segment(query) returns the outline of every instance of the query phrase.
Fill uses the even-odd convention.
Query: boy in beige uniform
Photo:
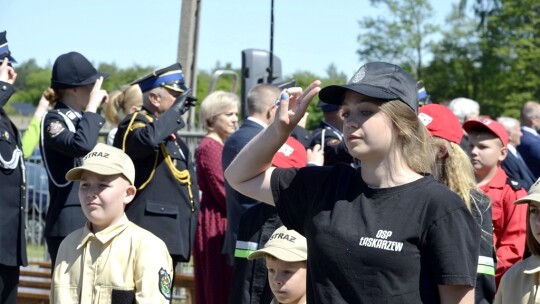
[[[253,259],[265,257],[269,283],[274,298],[270,304],[306,304],[306,285],[307,263],[307,242],[305,238],[294,230],[288,230],[284,225],[275,230],[264,247],[250,254],[247,259]]]
[[[124,208],[135,197],[136,189],[133,185],[135,174],[133,162],[122,150],[104,144],[98,143],[94,149],[84,157],[82,166],[74,168],[67,172],[66,179],[70,181],[80,181],[79,198],[84,213],[88,220],[85,226],[69,234],[61,244],[54,269],[50,303],[112,303],[117,304],[130,303],[169,303],[172,295],[172,261],[165,244],[153,234],[129,221],[124,212]]]

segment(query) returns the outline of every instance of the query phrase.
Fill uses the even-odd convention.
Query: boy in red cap
[[[501,167],[501,163],[505,158],[508,152],[507,147],[509,136],[502,124],[487,118],[480,121],[468,121],[462,126],[469,135],[469,155],[474,168],[477,186],[489,196],[492,202],[493,238],[497,256],[496,279],[497,287],[504,272],[516,263],[522,260],[525,249],[526,229],[526,218],[527,208],[523,205],[514,205],[513,202],[527,194],[526,190],[516,181],[508,177]]]

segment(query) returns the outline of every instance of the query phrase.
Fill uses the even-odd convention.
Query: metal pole
[[[274,26],[274,0],[271,0],[271,19],[270,26],[271,24],[270,37],[270,53],[269,66],[267,70],[268,72],[268,83],[272,83],[273,79],[273,46]]]

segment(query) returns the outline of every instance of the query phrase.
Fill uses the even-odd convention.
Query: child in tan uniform
[[[133,185],[135,177],[135,170],[132,160],[121,150],[111,146],[98,143],[94,149],[84,157],[82,165],[67,171],[66,179],[70,181],[80,181],[79,198],[84,213],[88,220],[85,226],[69,234],[60,245],[53,275],[53,283],[51,291],[51,303],[113,303],[117,304],[130,303],[169,303],[171,299],[173,270],[171,258],[163,241],[151,233],[130,222],[124,213],[124,207],[132,201],[136,193],[136,189]]]

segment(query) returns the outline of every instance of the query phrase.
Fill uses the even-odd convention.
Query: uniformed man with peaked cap
[[[6,32],[1,32],[0,37],[0,180],[0,192],[3,196],[0,200],[0,208],[2,212],[0,218],[0,303],[15,304],[17,299],[17,291],[19,280],[19,267],[27,265],[27,259],[25,229],[25,212],[26,190],[24,163],[21,144],[21,137],[17,128],[5,113],[4,107],[15,90],[13,86],[17,76],[15,70],[10,66],[10,62],[15,62],[9,50],[6,37]]]
[[[136,172],[135,185],[138,189],[136,198],[126,209],[126,214],[130,220],[155,234],[165,242],[176,266],[176,262],[189,260],[198,217],[198,191],[192,158],[187,146],[176,133],[185,125],[181,116],[194,101],[185,83],[181,65],[177,63],[170,66],[153,72],[131,83],[138,84],[143,94],[143,105],[141,111],[129,115],[120,123],[113,145],[125,151],[134,161]]]

